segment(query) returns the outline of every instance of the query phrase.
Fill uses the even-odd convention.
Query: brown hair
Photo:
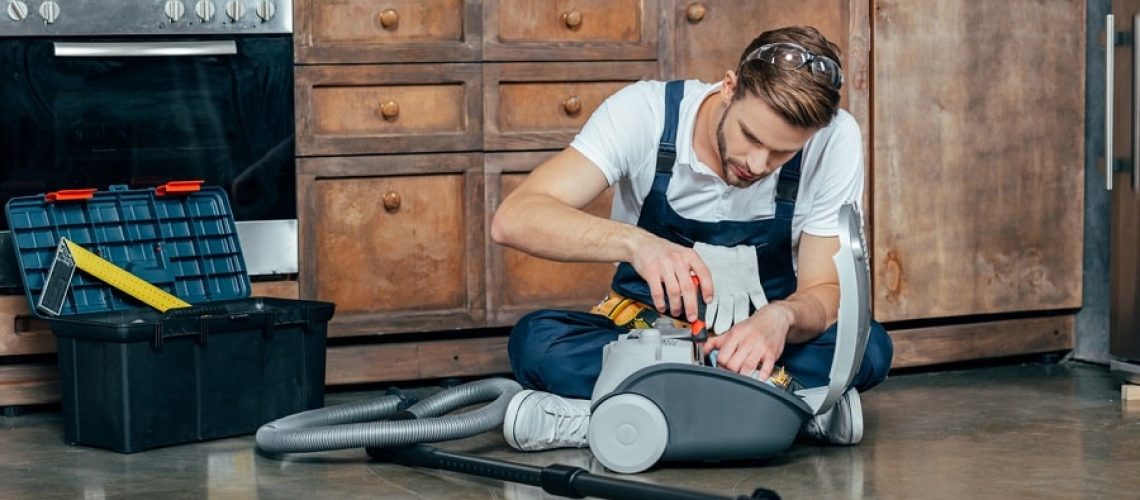
[[[792,125],[805,128],[821,128],[830,123],[838,109],[840,94],[825,77],[816,75],[806,66],[796,70],[790,70],[757,60],[743,62],[751,53],[762,45],[781,42],[798,44],[815,54],[829,58],[842,68],[837,46],[822,36],[814,27],[786,27],[762,33],[748,45],[741,56],[738,65],[738,83],[735,98],[741,98],[746,94],[759,96]]]

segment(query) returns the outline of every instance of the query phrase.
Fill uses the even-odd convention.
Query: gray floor
[[[786,498],[1140,498],[1140,408],[1121,405],[1119,386],[1101,366],[1023,364],[946,372],[897,375],[863,398],[868,426],[863,444],[848,448],[796,444],[790,453],[774,461],[726,466],[664,467],[632,478],[636,480],[691,488],[724,495],[748,495],[757,485],[774,489]],[[252,437],[166,448],[130,455],[63,445],[60,414],[42,411],[14,418],[0,418],[0,498],[524,498],[541,498],[546,495],[538,488],[470,477],[453,473],[416,470],[368,461],[361,450],[272,460],[254,453]],[[564,450],[527,454],[510,452],[499,435],[490,434],[446,444],[447,448],[540,465],[563,462],[601,472],[586,450]],[[331,394],[330,404],[365,397],[364,393]]]

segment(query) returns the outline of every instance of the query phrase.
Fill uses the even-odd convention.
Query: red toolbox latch
[[[156,196],[175,195],[182,195],[200,191],[204,180],[188,180],[186,181],[172,181],[160,186],[156,187]]]
[[[87,188],[83,189],[73,189],[63,190],[47,193],[44,200],[48,203],[68,201],[87,200],[93,198],[97,189],[93,188]]]

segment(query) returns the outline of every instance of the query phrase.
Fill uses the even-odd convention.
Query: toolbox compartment
[[[251,288],[227,197],[222,189],[206,187],[170,194],[158,189],[129,190],[121,186],[60,202],[48,195],[14,198],[5,206],[28,300],[34,312],[46,318],[57,340],[65,441],[130,453],[157,447],[252,433],[265,423],[290,414],[323,406],[327,326],[335,307],[327,302],[249,297]],[[193,305],[160,312],[76,269],[60,316],[46,315],[35,307],[62,236]]]

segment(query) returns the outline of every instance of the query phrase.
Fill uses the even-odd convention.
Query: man
[[[841,205],[861,200],[864,176],[861,133],[855,120],[838,106],[842,79],[837,47],[812,28],[793,27],[764,32],[747,46],[736,68],[727,71],[721,82],[639,82],[621,90],[602,103],[568,148],[538,167],[501,205],[491,226],[494,241],[541,257],[563,261],[619,262],[610,295],[592,312],[541,310],[523,317],[512,331],[508,349],[513,372],[526,389],[511,401],[503,430],[509,445],[525,451],[586,444],[590,394],[601,368],[601,348],[629,329],[651,324],[662,315],[693,323],[707,304],[706,321],[717,335],[704,344],[705,353],[718,352],[718,366],[766,381],[781,365],[798,383],[812,387],[826,383],[834,350],[839,289],[837,272],[831,259],[838,249],[838,215]],[[852,385],[833,410],[812,420],[804,431],[811,437],[837,444],[854,444],[862,440],[863,426],[859,394],[885,380],[894,350],[888,334],[874,322],[864,359]],[[597,218],[580,210],[610,186],[614,187],[613,220]]]

